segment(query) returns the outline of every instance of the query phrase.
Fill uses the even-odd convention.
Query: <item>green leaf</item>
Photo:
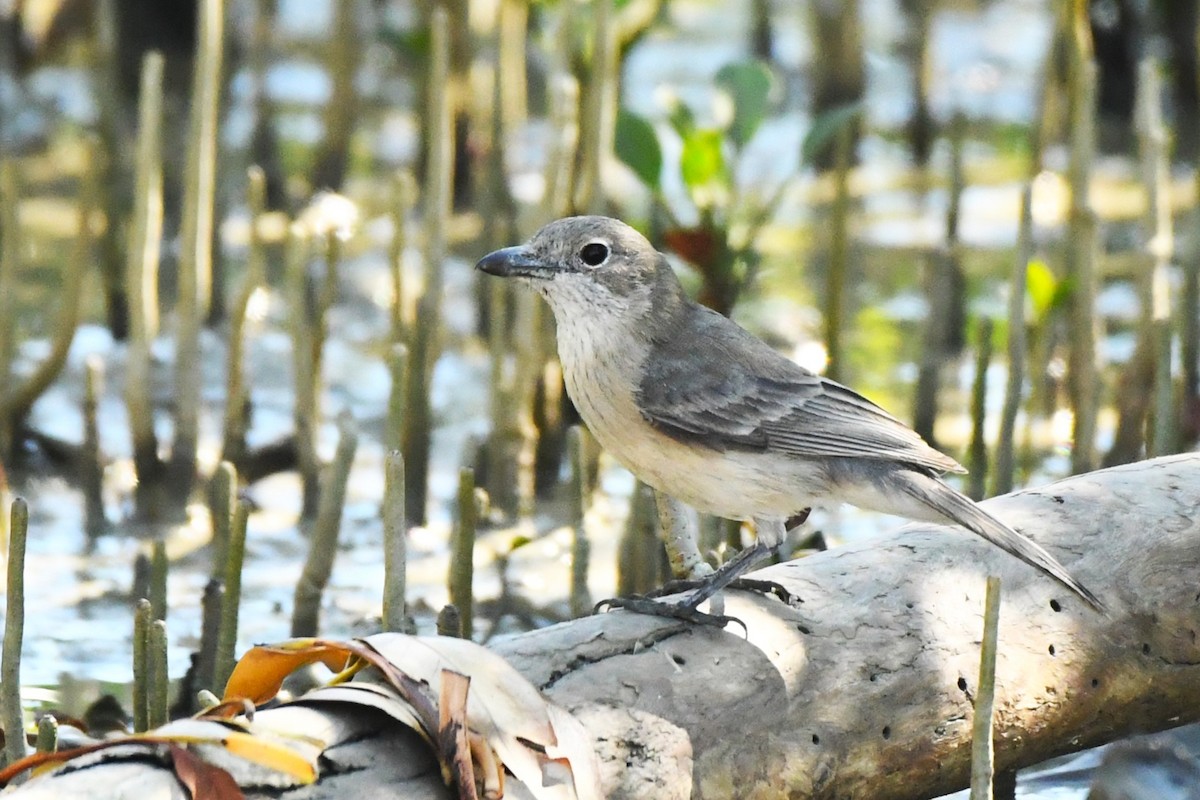
[[[696,130],[695,116],[690,108],[678,98],[674,98],[669,112],[668,121],[682,140]]]
[[[1033,259],[1028,262],[1026,269],[1026,292],[1031,301],[1033,318],[1037,320],[1043,319],[1047,312],[1053,305],[1058,286],[1058,282],[1053,273],[1044,261],[1037,259]]]
[[[621,161],[631,168],[641,181],[650,189],[658,189],[660,185],[662,166],[662,152],[655,130],[647,119],[621,108],[617,117],[614,143],[616,154]]]
[[[1071,276],[1065,276],[1058,284],[1050,302],[1049,311],[1061,311],[1066,309],[1071,301],[1076,290],[1077,282],[1075,278]]]
[[[681,173],[685,185],[692,190],[713,182],[728,183],[728,173],[722,147],[722,134],[715,130],[697,130],[684,139],[681,157]]]
[[[843,130],[857,122],[861,115],[863,108],[862,103],[856,102],[834,108],[819,115],[814,119],[803,141],[801,151],[802,164],[811,164],[821,156]]]
[[[406,60],[419,61],[423,63],[428,60],[431,47],[430,35],[428,29],[423,28],[410,30],[389,26],[378,31],[377,38],[381,43],[391,48],[397,56]]]
[[[759,61],[749,61],[724,66],[715,77],[716,85],[728,93],[733,101],[734,115],[729,131],[734,144],[740,149],[751,139],[765,118],[769,107],[769,97],[772,86],[772,74],[766,65]]]

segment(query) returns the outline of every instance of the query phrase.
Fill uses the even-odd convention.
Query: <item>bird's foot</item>
[[[774,596],[786,605],[795,605],[802,602],[799,597],[793,594],[782,585],[773,581],[750,578],[734,578],[722,587]],[[669,581],[660,588],[652,591],[646,595],[647,599],[656,599],[660,597],[705,589],[708,581],[704,578],[695,579],[677,579]],[[709,596],[705,595],[695,602],[691,602],[689,597],[680,603],[693,608]]]
[[[739,624],[745,630],[745,623],[734,617],[703,612],[685,602],[681,603],[668,603],[650,596],[635,595],[609,599],[597,603],[593,611],[597,613],[620,609],[643,615],[674,619],[694,624],[723,628],[732,622]]]
[[[742,574],[768,554],[770,549],[757,542],[740,552],[715,572],[700,579],[671,581],[650,596],[639,596],[609,600],[597,604],[596,611],[619,608],[643,614],[677,619],[702,624],[723,627],[730,622],[736,622],[746,629],[745,623],[738,619],[719,613],[710,614],[698,611],[700,605],[727,587],[772,594],[788,605],[799,601],[788,590],[775,582],[741,578]],[[656,598],[668,594],[677,594],[681,592],[690,592],[677,603],[668,603]]]
[[[738,578],[730,583],[728,588],[738,589],[744,591],[755,592],[765,595],[772,595],[785,604],[791,606],[797,605],[803,601],[780,584],[774,581],[749,578]]]

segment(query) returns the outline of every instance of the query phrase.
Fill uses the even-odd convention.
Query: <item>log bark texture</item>
[[[755,576],[777,581],[799,598],[797,605],[741,592],[726,592],[726,612],[745,622],[747,636],[734,624],[724,631],[620,612],[588,617],[497,642],[492,647],[552,700],[572,711],[594,737],[607,798],[913,798],[934,796],[966,786],[986,576],[1003,579],[996,695],[996,765],[998,773],[1134,733],[1161,730],[1200,718],[1200,453],[1115,467],[985,502],[990,511],[1044,545],[1108,605],[1105,615],[1092,611],[1056,583],[959,529],[915,524],[885,536],[761,570]],[[394,721],[371,712],[350,717],[330,706],[323,727],[348,731],[328,738],[319,782],[303,788],[253,787],[247,797],[452,797],[416,735],[396,732]],[[28,797],[54,797],[56,780],[30,784]],[[112,786],[103,776],[77,772],[62,779]],[[526,788],[509,780],[507,797],[532,797]],[[285,707],[259,711],[259,716],[300,713]]]
[[[515,637],[493,647],[553,700],[569,709],[594,733],[610,798],[907,798],[932,796],[962,788],[968,781],[971,725],[987,574],[1002,578],[995,731],[998,772],[1134,733],[1161,730],[1200,718],[1200,454],[1149,460],[1076,477],[986,502],[987,509],[1045,546],[1107,604],[1107,614],[1092,612],[1060,586],[960,529],[915,524],[873,541],[842,547],[763,570],[754,576],[777,581],[800,598],[798,607],[740,592],[727,592],[726,612],[747,623],[746,639],[735,625],[724,631],[679,625],[623,613],[591,617]]]

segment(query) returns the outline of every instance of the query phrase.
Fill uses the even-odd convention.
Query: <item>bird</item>
[[[556,320],[557,349],[567,392],[597,442],[645,484],[700,511],[723,518],[754,521],[757,540],[720,567],[687,603],[692,607],[720,590],[784,542],[787,521],[812,507],[842,503],[926,522],[960,525],[1060,583],[1093,608],[1102,609],[1101,601],[1042,547],[999,520],[943,480],[943,474],[967,472],[957,461],[930,446],[915,432],[880,407],[844,385],[803,368],[731,320],[689,298],[669,262],[640,232],[618,220],[601,216],[575,216],[546,223],[523,245],[496,250],[477,261],[477,270],[524,284],[545,298]]]

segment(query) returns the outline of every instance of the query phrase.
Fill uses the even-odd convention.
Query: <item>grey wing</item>
[[[847,387],[804,370],[734,324],[715,313],[700,315],[684,336],[673,336],[669,341],[655,346],[638,392],[638,403],[645,419],[668,436],[720,450],[774,451],[799,457],[840,457],[880,459],[904,463],[939,471],[965,472],[959,463],[929,446],[920,436],[879,407]]]

